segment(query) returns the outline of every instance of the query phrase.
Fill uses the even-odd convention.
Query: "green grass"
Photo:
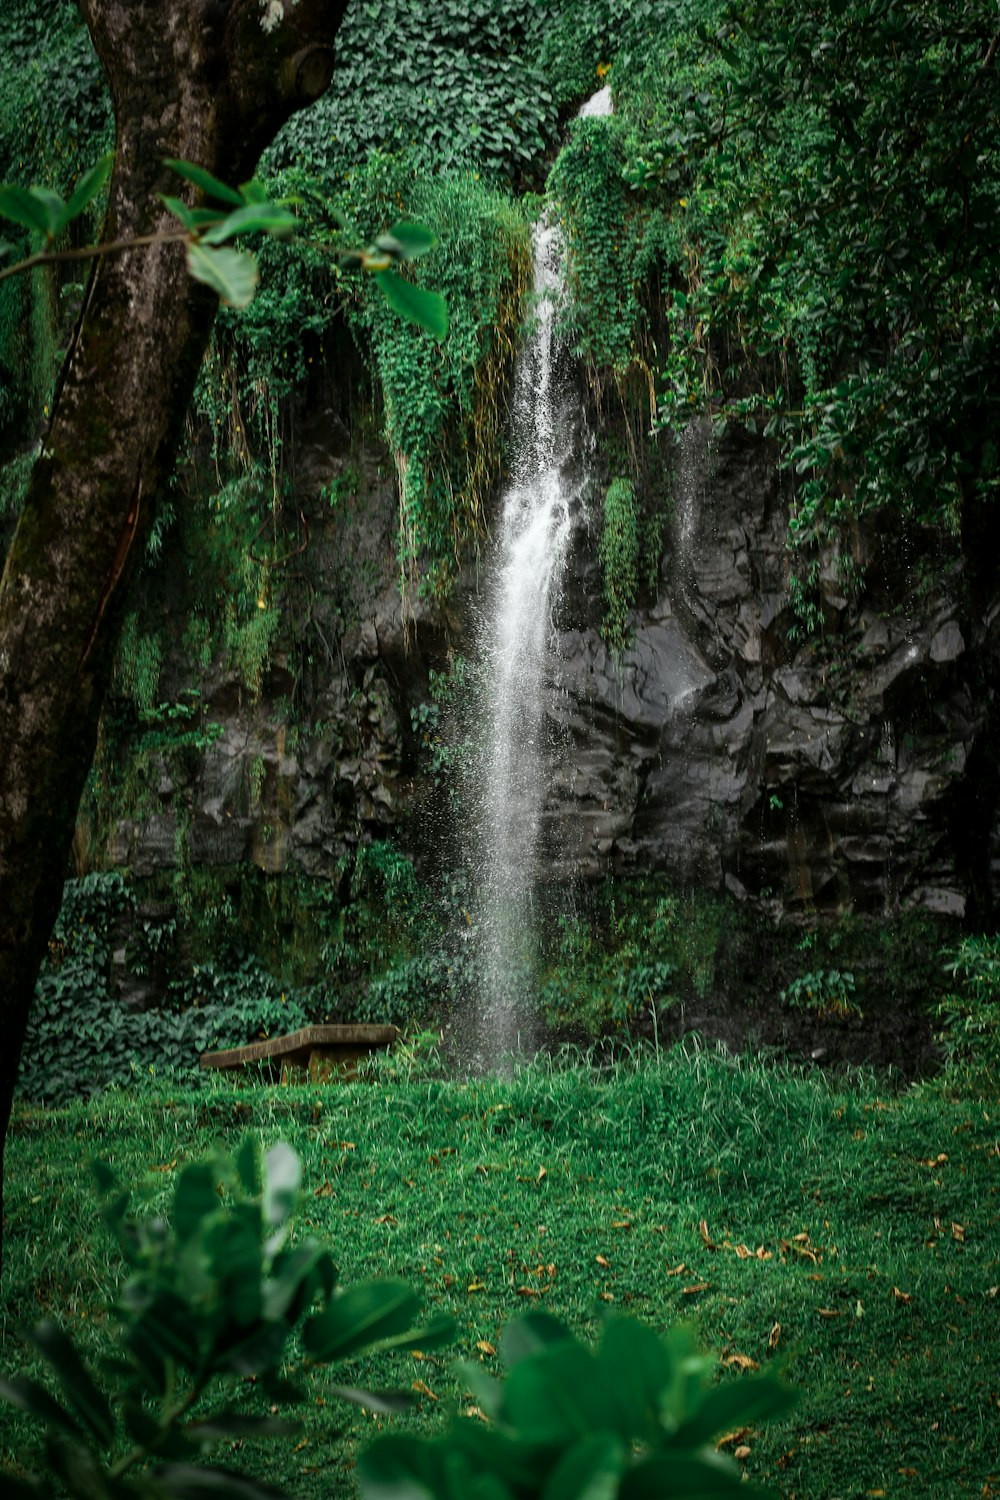
[[[290,1141],[303,1157],[306,1181],[299,1226],[331,1243],[345,1281],[381,1273],[403,1275],[458,1319],[457,1346],[432,1357],[390,1356],[350,1372],[357,1383],[427,1387],[408,1422],[429,1431],[462,1394],[450,1369],[456,1356],[496,1360],[476,1344],[496,1346],[503,1325],[527,1307],[544,1307],[590,1335],[608,1305],[663,1327],[685,1318],[720,1356],[720,1379],[740,1378],[729,1356],[780,1360],[804,1399],[789,1423],[748,1436],[747,1473],[771,1481],[787,1500],[849,1500],[856,1496],[990,1496],[1000,1484],[1000,1102],[957,1100],[927,1086],[893,1097],[862,1076],[840,1083],[761,1064],[678,1050],[653,1063],[598,1071],[531,1065],[511,1077],[449,1082],[383,1071],[376,1082],[321,1089],[213,1088],[196,1092],[113,1092],[61,1111],[19,1110],[8,1145],[6,1256],[0,1361],[5,1372],[27,1365],[14,1326],[46,1313],[68,1321],[98,1349],[117,1267],[109,1242],[96,1222],[85,1160],[101,1154],[128,1180],[147,1184],[154,1209],[178,1167],[219,1140],[232,1147],[247,1128]],[[376,1420],[324,1402],[319,1376],[312,1385],[304,1447],[286,1443],[230,1456],[303,1497],[353,1492],[349,1467]],[[6,1413],[0,1419],[0,1453],[24,1452],[24,1429]]]

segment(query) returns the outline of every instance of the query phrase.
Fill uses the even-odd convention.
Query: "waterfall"
[[[490,1066],[525,1042],[526,1018],[521,1004],[531,959],[532,901],[537,875],[539,837],[554,748],[546,710],[557,672],[553,623],[580,484],[573,466],[582,409],[555,332],[556,294],[560,286],[562,249],[558,228],[542,221],[534,229],[534,321],[518,355],[509,441],[509,475],[491,572],[492,584],[480,638],[484,675],[482,721],[484,741],[477,766],[479,825],[474,857],[478,863],[476,916],[478,985],[473,1053],[478,1066]]]
[[[581,508],[584,477],[579,461],[584,414],[569,359],[555,332],[557,302],[562,283],[563,247],[558,227],[542,218],[533,230],[533,322],[517,357],[508,450],[509,484],[504,494],[486,611],[480,636],[480,658],[484,669],[481,706],[482,746],[474,768],[478,825],[471,857],[475,860],[477,980],[470,1059],[478,1068],[495,1066],[530,1042],[531,1008],[525,1004],[533,960],[533,910],[546,798],[558,749],[550,706],[560,677],[554,620],[574,521]],[[583,105],[580,115],[600,116],[612,112],[610,93],[605,87]]]

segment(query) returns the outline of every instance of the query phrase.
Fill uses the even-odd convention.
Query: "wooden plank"
[[[398,1027],[368,1024],[311,1025],[288,1034],[259,1041],[237,1048],[204,1053],[199,1061],[202,1068],[229,1069],[269,1061],[308,1068],[310,1058],[314,1053],[327,1054],[334,1060],[342,1053],[346,1058],[392,1046],[398,1035]]]

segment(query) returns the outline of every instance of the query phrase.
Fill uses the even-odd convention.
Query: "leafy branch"
[[[264,185],[255,179],[234,189],[196,164],[171,158],[165,164],[200,191],[200,203],[193,207],[174,195],[161,195],[163,204],[181,227],[77,248],[55,248],[68,226],[88,209],[107,181],[113,161],[110,153],[80,177],[68,201],[50,188],[12,184],[0,185],[0,215],[25,229],[39,245],[30,255],[0,269],[0,280],[45,264],[92,259],[150,245],[177,241],[185,243],[190,277],[212,288],[225,305],[245,309],[254,298],[260,273],[255,255],[228,243],[238,236],[260,233],[276,238],[289,238],[299,225],[287,202],[273,202]],[[422,328],[439,340],[447,335],[449,318],[444,296],[402,278],[395,266],[428,252],[436,243],[436,236],[423,225],[404,220],[363,250],[331,247],[345,269],[358,269],[372,275],[390,307],[402,318]],[[13,242],[0,242],[0,256],[17,250]]]
[[[222,1500],[262,1500],[278,1493],[232,1471],[199,1462],[219,1443],[251,1437],[293,1436],[301,1424],[276,1412],[276,1403],[297,1403],[303,1394],[282,1369],[289,1337],[299,1328],[313,1365],[336,1364],[375,1349],[433,1348],[452,1339],[452,1320],[441,1314],[415,1328],[420,1299],[402,1281],[373,1281],[342,1290],[329,1250],[309,1238],[291,1246],[292,1219],[300,1182],[300,1161],[289,1146],[279,1142],[262,1160],[257,1140],[246,1137],[234,1161],[221,1154],[188,1165],[179,1175],[169,1218],[133,1219],[127,1197],[106,1165],[97,1166],[103,1220],[120,1246],[129,1274],[114,1310],[122,1327],[117,1345],[95,1375],[66,1333],[51,1322],[38,1323],[26,1336],[48,1365],[60,1393],[23,1374],[0,1380],[0,1398],[42,1423],[46,1438],[36,1474],[0,1473],[0,1489],[14,1500],[39,1500],[50,1493],[53,1476],[77,1500],[155,1495],[183,1500],[210,1494]],[[338,1383],[328,1393],[381,1413],[405,1409],[412,1400],[406,1393],[361,1390]],[[266,1414],[247,1411],[240,1387],[252,1380],[272,1407]]]

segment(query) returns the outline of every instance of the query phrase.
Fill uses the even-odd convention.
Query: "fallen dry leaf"
[[[318,1198],[326,1198],[332,1196],[334,1190],[328,1178],[321,1186],[314,1190],[314,1196]]]
[[[706,1219],[702,1219],[698,1225],[698,1231],[701,1239],[706,1248],[715,1250],[716,1246],[712,1240],[709,1232]]]
[[[610,1263],[602,1254],[596,1254],[595,1259],[596,1263],[606,1269],[610,1269]]]
[[[952,1222],[951,1227],[951,1231],[953,1239],[960,1243],[964,1243],[965,1237],[965,1226],[958,1223]]]
[[[516,1287],[516,1294],[523,1297],[534,1298],[539,1297],[540,1293],[538,1289],[526,1286]]]
[[[739,1443],[749,1432],[749,1428],[744,1426],[726,1433],[726,1434],[719,1438],[715,1444],[716,1450]]]
[[[705,1282],[701,1282],[687,1286],[682,1289],[682,1294],[686,1296],[700,1293],[710,1288],[711,1283]]]
[[[372,1221],[377,1224],[389,1224],[393,1225],[399,1223],[396,1217],[389,1213],[386,1213],[376,1218]]]
[[[419,1394],[424,1395],[435,1402],[439,1399],[426,1383],[420,1379],[416,1379],[411,1384],[411,1389]]]
[[[668,1270],[666,1274],[671,1277],[679,1275],[683,1273],[687,1270],[685,1263],[681,1262],[671,1269]]]
[[[478,1340],[475,1347],[480,1351],[485,1354],[492,1356],[496,1355],[496,1349],[492,1344],[485,1340]]]
[[[937,1167],[947,1163],[949,1159],[947,1153],[941,1153],[936,1157],[918,1160],[918,1164],[930,1168]]]
[[[623,1220],[613,1221],[611,1227],[614,1229],[629,1229],[633,1226],[631,1220],[625,1219]]]
[[[614,1301],[614,1294],[608,1291],[603,1291],[599,1293],[600,1299],[609,1302]]]
[[[158,1173],[165,1173],[173,1171],[176,1167],[177,1161],[175,1157],[170,1162],[159,1165],[155,1165],[151,1166],[150,1171]]]
[[[759,1364],[748,1355],[735,1352],[723,1357],[720,1362],[724,1367],[735,1368],[744,1371],[750,1371],[759,1369]]]
[[[798,1236],[790,1241],[785,1239],[779,1240],[779,1248],[783,1254],[794,1253],[804,1259],[808,1260],[813,1264],[818,1264],[820,1260],[820,1255],[803,1240],[809,1237]]]
[[[481,1408],[475,1405],[469,1405],[461,1412],[464,1416],[478,1419],[488,1424],[488,1419],[481,1409]]]
[[[775,1322],[768,1337],[768,1350],[775,1350],[780,1340],[782,1329],[780,1322]]]
[[[539,1183],[547,1177],[547,1170],[544,1166],[540,1166],[537,1176],[535,1180]]]
[[[751,1452],[750,1447],[744,1444],[738,1447],[734,1450],[734,1458],[741,1461],[745,1461],[750,1456]]]
[[[898,1301],[904,1304],[910,1304],[913,1300],[912,1294],[903,1292],[898,1286],[893,1286],[893,1292],[894,1298]]]
[[[740,1243],[732,1247],[738,1259],[743,1260],[753,1258],[752,1253],[748,1247],[744,1244]]]
[[[485,1283],[478,1280],[475,1280],[468,1285],[467,1290],[470,1293],[480,1292],[486,1290]]]
[[[838,1318],[842,1316],[844,1311],[827,1308],[819,1308],[817,1311],[818,1316],[828,1319]]]

